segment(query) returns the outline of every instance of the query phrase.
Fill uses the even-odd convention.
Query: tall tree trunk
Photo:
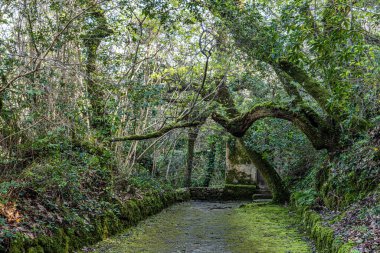
[[[211,141],[209,148],[210,148],[207,153],[207,159],[208,161],[206,169],[206,174],[205,179],[203,185],[205,187],[209,187],[212,178],[213,172],[214,174],[215,162],[216,144],[216,142],[215,141]]]
[[[110,135],[110,127],[106,115],[106,105],[104,91],[104,87],[101,86],[96,79],[96,71],[97,51],[100,44],[103,39],[109,36],[113,32],[108,27],[107,21],[103,11],[100,6],[95,6],[91,11],[90,16],[95,22],[95,27],[88,32],[84,38],[84,42],[86,49],[86,74],[85,79],[87,86],[91,110],[90,124],[92,128],[100,131],[104,135]]]
[[[199,132],[199,127],[194,127],[196,128],[189,128],[188,131],[188,144],[187,161],[185,173],[184,178],[184,186],[186,187],[190,187],[191,185],[191,181],[193,166],[194,153],[196,140]]]

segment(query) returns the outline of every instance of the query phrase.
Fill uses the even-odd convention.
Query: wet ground
[[[283,253],[295,253],[312,252],[309,246],[295,224],[297,220],[286,208],[272,205],[248,204],[241,202],[210,202],[192,201],[175,205],[142,222],[136,227],[132,228],[117,236],[106,240],[91,248],[83,249],[88,252],[107,252],[111,253],[138,252],[164,253],[169,252],[224,252]]]

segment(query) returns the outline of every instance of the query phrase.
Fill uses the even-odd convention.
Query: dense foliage
[[[12,233],[27,212],[33,219],[39,215],[31,212],[33,203],[39,203],[41,212],[53,212],[56,220],[82,212],[84,207],[89,213],[107,209],[101,205],[111,199],[142,195],[152,189],[159,190],[188,186],[218,186],[224,184],[226,166],[226,144],[234,140],[263,176],[277,203],[289,202],[289,191],[293,192],[293,199],[301,206],[324,206],[341,210],[376,189],[380,182],[380,145],[379,140],[380,106],[380,7],[377,0],[293,0],[289,1],[233,0],[182,1],[124,0],[105,1],[89,0],[1,0],[0,5],[0,211],[0,225]],[[72,210],[66,216],[53,210]],[[51,223],[48,218],[40,224]],[[0,236],[11,236],[7,231]]]

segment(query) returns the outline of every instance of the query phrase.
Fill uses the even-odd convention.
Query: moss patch
[[[202,187],[193,187],[189,188],[190,193],[191,195],[191,199],[196,200],[251,200],[253,194],[257,193],[257,189],[256,185],[242,185],[226,184],[224,188]]]
[[[238,235],[244,243],[235,244],[234,242],[231,242],[233,252],[246,252],[269,253],[288,253],[295,252],[300,253],[307,252],[311,252],[311,249],[300,233],[295,225],[297,222],[297,218],[294,214],[290,214],[287,208],[280,206],[268,204],[249,204],[237,209],[228,221],[235,228],[233,233],[238,233]]]

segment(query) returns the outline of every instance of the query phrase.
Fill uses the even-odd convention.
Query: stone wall
[[[258,192],[256,185],[231,185],[227,184],[223,187],[216,188],[210,187],[193,187],[189,188],[191,200],[206,200],[210,201],[215,200],[252,200],[252,195]]]
[[[251,162],[250,158],[246,156],[245,152],[241,151],[236,144],[236,140],[231,140],[227,142],[226,151],[226,163],[227,167],[226,172],[226,184],[245,185],[257,185],[258,188],[266,190],[268,188],[263,178],[260,174],[255,165]]]
[[[232,140],[227,143],[226,150],[226,163],[227,167],[226,172],[226,184],[235,184],[246,185],[257,184],[257,180],[258,176],[256,167],[252,163],[248,157],[246,157],[244,153],[239,150],[235,144],[235,140]]]
[[[304,226],[306,230],[315,243],[318,252],[323,253],[359,253],[359,251],[355,249],[355,243],[351,242],[345,242],[340,238],[336,237],[332,228],[328,224],[324,222],[320,214],[315,211],[305,208],[299,207],[295,207],[298,213],[301,215]]]

